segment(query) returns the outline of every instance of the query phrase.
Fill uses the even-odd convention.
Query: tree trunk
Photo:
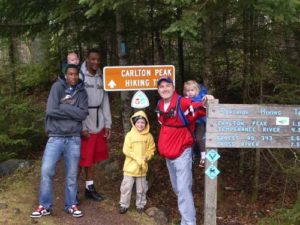
[[[255,63],[255,57],[260,58],[262,59],[258,61],[259,63],[263,61],[262,56],[261,57],[257,56],[257,52],[262,51],[262,49],[257,49],[255,39],[256,41],[255,32],[258,28],[258,16],[253,7],[254,6],[251,6],[250,15],[250,76],[253,77],[257,76],[255,68],[261,68],[260,66]],[[255,171],[254,175],[253,192],[252,199],[255,203],[258,199],[259,185],[259,179],[261,160],[261,149],[256,149],[255,152]],[[260,80],[259,86],[260,88],[260,94],[259,103],[261,104],[263,103],[262,74],[259,74]]]
[[[15,38],[13,34],[11,34],[9,38],[9,60],[11,67],[11,91],[10,95],[12,96],[16,94],[16,75],[15,64],[15,60],[16,56],[15,55],[16,47]]]
[[[37,36],[31,41],[30,45],[31,59],[31,61],[34,63],[42,63],[45,58],[45,55],[42,49],[43,41],[41,37]]]
[[[153,66],[155,63],[155,49],[154,34],[154,27],[153,12],[154,14],[153,9],[153,0],[150,1],[151,7],[150,11],[151,21],[151,62]]]
[[[180,31],[177,35],[178,54],[178,64],[179,76],[177,80],[178,82],[177,87],[179,91],[180,92],[181,92],[184,80],[185,80],[184,73],[184,58],[183,41],[183,36],[182,38]],[[176,19],[179,20],[181,19],[182,14],[182,10],[181,8],[177,8],[176,13]]]
[[[204,47],[203,48],[203,75],[204,73],[203,80],[203,81],[206,87],[207,86],[211,94],[212,94],[216,91],[214,91],[213,82],[213,74],[212,69],[213,71],[212,59],[212,55],[211,57],[212,51],[212,29],[211,18],[209,17],[204,21],[203,22],[203,31],[204,29],[203,38],[203,43],[205,43]]]
[[[248,91],[249,86],[248,82],[249,70],[249,61],[248,57],[249,51],[249,43],[248,39],[249,35],[249,16],[248,9],[244,9],[243,14],[243,77],[242,92],[242,100],[243,104],[249,103],[248,102],[248,95],[249,89]],[[240,174],[244,174],[245,159],[245,155],[246,151],[242,148],[239,153],[240,156],[239,167]]]
[[[117,10],[116,13],[116,28],[117,36],[118,48],[119,64],[120,66],[124,66],[128,65],[128,54],[126,48],[127,46],[125,40],[125,31],[121,12]],[[129,92],[127,91],[122,91],[121,94],[121,98],[122,104],[121,109],[122,107],[122,117],[123,127],[124,133],[130,132],[131,126],[129,119],[132,114],[131,101],[131,96]]]
[[[161,41],[160,34],[157,28],[156,27],[155,34],[155,39],[157,47],[158,53],[158,62],[160,65],[164,65],[165,63],[165,58],[163,46]]]

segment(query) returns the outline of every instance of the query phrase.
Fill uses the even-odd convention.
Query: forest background
[[[213,95],[223,103],[264,104],[299,104],[300,100],[300,0],[119,0],[114,1],[104,0],[0,0],[0,161],[12,158],[34,158],[37,150],[42,150],[46,137],[43,128],[45,104],[49,89],[59,73],[68,52],[76,50],[83,61],[88,48],[99,48],[102,53],[102,66],[127,65],[150,65],[173,64],[176,69],[176,84],[180,94],[183,82],[189,79],[194,79],[205,84]],[[263,150],[241,150],[237,152],[239,156],[239,172],[243,174],[246,169],[251,171],[254,183],[251,187],[252,201],[258,201],[258,191],[278,176],[286,183],[282,187],[291,186],[294,193],[291,201],[284,205],[284,199],[278,208],[288,207],[293,209],[280,211],[280,215],[292,222],[299,221],[300,198],[296,201],[300,179],[299,154],[295,149],[278,150],[267,149]],[[132,92],[112,93],[111,100],[117,106],[114,110],[123,120],[124,133],[128,130],[130,125],[126,122],[132,111],[129,104]],[[267,181],[258,178],[262,170],[270,171]],[[126,45],[126,52],[119,51],[121,43]],[[154,105],[158,96],[151,94],[151,101]]]

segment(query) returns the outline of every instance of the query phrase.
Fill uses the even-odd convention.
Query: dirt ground
[[[83,218],[74,218],[70,215],[64,212],[64,171],[63,160],[58,165],[56,174],[53,181],[54,195],[53,214],[49,216],[45,216],[37,219],[30,218],[30,214],[34,208],[38,206],[39,173],[40,165],[38,161],[35,166],[27,171],[18,172],[9,178],[1,178],[0,197],[0,204],[6,205],[6,208],[0,208],[0,225],[27,225],[31,224],[54,225],[137,225],[155,225],[156,223],[145,214],[138,214],[133,208],[125,215],[118,214],[118,201],[108,192],[102,192],[106,198],[103,202],[96,202],[92,200],[85,199],[84,194],[83,179],[80,183],[80,192],[79,196],[80,200],[80,206],[84,213]],[[115,197],[117,197],[119,193],[114,193]]]

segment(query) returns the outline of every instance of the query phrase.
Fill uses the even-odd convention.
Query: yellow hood
[[[140,133],[141,134],[145,134],[149,133],[150,129],[149,121],[148,120],[147,116],[144,111],[140,111],[142,110],[138,111],[131,116],[130,121],[132,126],[131,131]],[[141,116],[146,119],[147,122],[145,128],[142,132],[139,132],[136,128],[133,122],[133,118],[138,116]]]

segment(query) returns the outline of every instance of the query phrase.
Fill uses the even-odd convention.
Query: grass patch
[[[38,161],[30,168],[17,171],[13,175],[6,177],[2,177],[0,185],[0,203],[7,205],[8,208],[0,209],[0,224],[19,225],[29,225],[34,224],[49,225],[53,225],[57,224],[54,217],[51,216],[45,217],[41,220],[34,219],[30,218],[31,209],[32,210],[36,207],[38,203],[37,199],[39,184],[40,165],[40,161]]]
[[[280,209],[277,211],[271,216],[267,218],[262,219],[258,224],[261,225],[300,225],[300,194],[298,194],[297,202],[295,204],[292,209]]]

